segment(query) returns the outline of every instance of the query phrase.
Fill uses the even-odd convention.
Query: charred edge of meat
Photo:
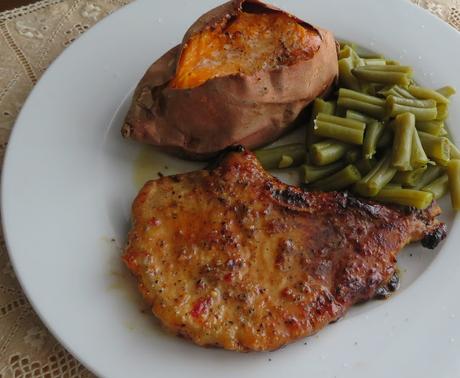
[[[298,191],[291,187],[287,187],[281,190],[274,187],[271,183],[267,183],[266,188],[270,193],[270,194],[274,199],[292,206],[301,207],[306,207],[310,204],[308,200],[303,193]]]
[[[400,284],[400,280],[399,275],[397,272],[395,272],[388,283],[383,286],[379,287],[376,291],[375,295],[375,299],[386,299],[399,288]]]
[[[361,200],[353,196],[348,195],[348,197],[347,206],[352,207],[354,207],[365,212],[373,217],[377,217],[380,215],[381,207],[380,205],[376,204],[371,204],[364,202]]]
[[[207,165],[206,169],[208,170],[212,170],[216,168],[221,165],[221,164],[229,154],[234,153],[244,153],[246,150],[244,146],[240,145],[231,145],[220,152],[216,159],[215,159]]]
[[[446,225],[442,223],[433,231],[432,232],[425,235],[421,242],[424,247],[429,249],[433,249],[437,247],[440,242],[446,238],[447,234],[447,229]]]

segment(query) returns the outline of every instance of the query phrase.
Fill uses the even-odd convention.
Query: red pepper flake
[[[154,217],[152,218],[148,221],[148,224],[152,226],[156,226],[160,225],[161,221]]]
[[[228,283],[231,283],[233,279],[233,275],[232,273],[228,273],[224,275],[224,281]]]
[[[201,298],[194,304],[191,312],[191,316],[195,318],[198,318],[208,311],[209,307],[211,304],[211,300],[210,296],[205,298]]]

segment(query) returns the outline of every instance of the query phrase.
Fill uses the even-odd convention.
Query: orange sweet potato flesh
[[[252,75],[259,71],[275,69],[282,65],[289,66],[303,60],[309,60],[319,48],[321,44],[321,38],[315,30],[305,28],[293,18],[283,13],[261,14],[241,13],[238,17],[213,28],[208,28],[190,38],[182,52],[181,58],[177,68],[176,77],[172,80],[170,87],[178,89],[187,89],[196,87],[204,83],[209,79],[237,74]]]
[[[289,131],[297,124],[303,111],[316,97],[324,95],[335,82],[338,74],[337,43],[332,33],[309,24],[279,9],[256,0],[232,0],[204,14],[186,32],[181,44],[173,48],[152,64],[136,88],[131,106],[122,129],[122,136],[153,145],[182,157],[204,160],[217,155],[220,151],[231,145],[240,144],[251,149],[270,143]]]

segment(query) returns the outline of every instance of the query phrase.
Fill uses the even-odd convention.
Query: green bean
[[[306,153],[304,145],[300,144],[291,144],[267,149],[263,149],[255,151],[256,156],[262,165],[266,169],[273,169],[284,168],[294,166],[298,166],[305,162],[306,157]],[[288,160],[286,157],[292,159],[291,165],[285,166]]]
[[[418,132],[414,131],[413,134],[412,146],[411,155],[411,166],[415,169],[417,169],[426,166],[429,162],[429,160],[423,148]]]
[[[390,182],[396,174],[397,170],[391,166],[391,153],[387,153],[383,159],[377,163],[377,165],[361,180],[355,185],[355,189],[359,195],[368,197],[372,197],[378,194],[380,190]]]
[[[320,138],[314,135],[314,122],[316,118],[319,113],[334,114],[336,106],[334,102],[328,102],[320,98],[316,98],[313,104],[312,112],[310,121],[307,126],[306,135],[306,143],[308,148],[313,144],[319,141]]]
[[[328,122],[317,120],[315,120],[314,134],[320,136],[333,139],[347,143],[359,145],[363,144],[364,134],[364,129],[360,130],[352,127],[343,126],[337,123]],[[366,125],[358,122],[358,126],[364,125]]]
[[[425,172],[415,186],[414,189],[419,190],[426,186],[430,183],[432,182],[442,175],[444,171],[443,170],[440,166],[436,166],[430,165],[431,166],[427,166],[427,168]]]
[[[351,110],[347,110],[346,113],[346,118],[351,119],[369,124],[376,121],[376,119],[365,115],[361,113]]]
[[[446,86],[435,90],[443,96],[447,98],[449,98],[454,95],[456,94],[456,89],[450,86]]]
[[[361,92],[367,95],[372,96],[377,96],[380,90],[382,89],[383,85],[378,83],[371,83],[362,81],[360,82],[361,88]]]
[[[364,131],[367,125],[363,122],[347,118],[340,117],[328,114],[323,113],[319,113],[316,120],[318,121],[335,124],[339,126],[347,127],[361,131]]]
[[[382,66],[386,65],[386,60],[383,58],[362,58],[362,61],[364,65],[369,66]]]
[[[356,167],[360,172],[363,177],[367,175],[376,165],[377,164],[376,160],[373,158],[371,159],[361,159],[355,162],[354,164]]]
[[[310,151],[310,156],[314,164],[318,166],[322,166],[330,164],[335,162],[341,159],[351,147],[350,145],[337,141],[329,139],[312,145]]]
[[[392,130],[389,127],[385,127],[382,135],[378,141],[377,143],[377,147],[379,148],[383,148],[387,147],[392,144],[393,140],[393,134]]]
[[[288,168],[292,166],[294,162],[294,159],[290,156],[286,155],[282,155],[281,159],[278,165],[278,167],[279,169]]]
[[[436,120],[441,121],[443,121],[448,118],[448,104],[438,104],[437,107],[437,115]]]
[[[355,166],[350,164],[346,167],[338,172],[327,178],[318,181],[314,183],[311,187],[314,189],[324,191],[331,191],[342,190],[358,182],[361,178],[361,174]]]
[[[300,173],[304,183],[309,184],[329,176],[344,168],[345,164],[341,161],[332,164],[320,167],[305,164],[300,167]]]
[[[409,76],[412,72],[410,68],[405,66],[387,65],[384,66],[378,65],[373,66],[369,65],[367,66],[360,66],[352,69],[352,73],[360,80],[376,83],[389,84],[397,84],[407,86],[410,84],[410,80]]]
[[[437,111],[436,102],[433,100],[420,100],[408,99],[389,95],[386,102],[388,114],[392,117],[396,116],[396,115],[408,112],[414,114],[417,121],[430,121],[436,119],[437,115]]]
[[[379,65],[375,65],[375,66],[370,65],[365,67],[366,71],[387,72],[391,72],[402,73],[406,74],[411,75],[413,74],[413,70],[410,66],[392,65],[387,65],[383,66]]]
[[[363,155],[365,159],[371,159],[375,155],[377,148],[377,143],[381,136],[384,130],[384,127],[382,123],[376,121],[369,124],[366,129],[364,138],[363,147]]]
[[[360,84],[358,79],[353,75],[352,71],[356,65],[354,64],[352,56],[351,57],[343,58],[339,60],[338,64],[339,70],[339,81],[341,86],[355,90],[360,90]]]
[[[387,59],[386,62],[387,65],[401,65],[400,62],[395,60]]]
[[[438,92],[434,90],[427,88],[415,86],[411,86],[408,88],[408,92],[417,98],[422,99],[432,99],[436,101],[438,103],[448,104],[449,102],[448,98],[447,98]]]
[[[339,40],[340,49],[342,50],[348,48],[352,50],[354,50],[358,47],[357,46],[355,43],[345,40]]]
[[[374,199],[386,203],[391,203],[405,206],[409,206],[414,207],[420,209],[425,209],[432,203],[433,199],[433,193],[426,192],[410,189],[402,189],[384,188],[376,195]]]
[[[420,131],[428,133],[433,135],[438,136],[440,135],[444,127],[444,123],[440,121],[424,121],[422,122],[416,122],[416,129]]]
[[[449,189],[449,181],[447,173],[423,188],[422,187],[422,191],[424,191],[429,192],[433,194],[434,199],[439,199],[443,197],[448,193]]]
[[[392,183],[397,183],[402,185],[406,187],[415,187],[420,180],[423,175],[426,171],[427,170],[427,166],[423,166],[423,167],[418,168],[411,171],[402,172],[398,172],[393,179]]]
[[[460,151],[454,143],[449,139],[448,140],[450,148],[451,156],[452,159],[460,159]]]
[[[397,116],[395,120],[395,134],[392,153],[392,166],[400,171],[408,171],[412,169],[411,162],[411,158],[413,135],[415,131],[415,118],[413,114],[409,113],[404,113]]]
[[[396,97],[400,97],[404,98],[415,99],[415,97],[410,94],[406,89],[402,88],[397,85],[392,86],[392,87],[384,89],[377,93],[386,97],[392,95]]]
[[[444,127],[439,133],[439,136],[447,136],[448,134],[448,133],[445,129]]]
[[[455,210],[460,210],[460,160],[454,159],[449,162],[447,169],[452,205]]]
[[[359,55],[353,47],[349,46],[346,46],[340,50],[339,55],[339,59],[348,58],[352,58],[352,59],[354,66],[362,65],[364,63],[363,62]]]
[[[386,185],[383,189],[402,189],[402,185],[400,184],[398,184],[391,182],[390,183]]]
[[[373,96],[366,95],[349,89],[341,88],[339,90],[338,105],[346,109],[356,110],[377,118],[382,119],[386,116],[385,106],[386,102],[383,99]]]
[[[449,140],[444,137],[438,137],[422,132],[418,132],[423,148],[428,156],[434,160],[439,164],[446,165],[450,159],[450,147]]]

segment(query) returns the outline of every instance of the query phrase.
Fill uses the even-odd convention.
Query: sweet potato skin
[[[313,27],[299,20],[304,26],[316,30],[322,41],[320,46],[312,59],[268,71],[261,71],[251,76],[238,74],[214,78],[197,87],[189,89],[173,89],[167,84],[174,78],[181,53],[188,40],[196,33],[242,11],[246,7],[252,12],[282,12],[258,1],[239,0],[230,2],[212,10],[199,18],[186,33],[183,42],[169,51],[150,67],[136,89],[131,107],[122,130],[123,135],[139,141],[159,146],[179,155],[194,159],[206,159],[215,155],[229,145],[240,144],[252,149],[274,141],[289,130],[303,109],[315,98],[328,91],[338,75],[336,42],[332,34],[328,31]]]

